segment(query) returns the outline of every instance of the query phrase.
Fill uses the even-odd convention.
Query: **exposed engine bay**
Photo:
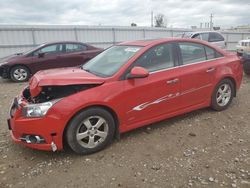
[[[41,103],[56,99],[65,97],[81,91],[94,87],[100,85],[98,84],[87,84],[82,85],[73,85],[55,86],[44,86],[43,85],[42,90],[38,96],[32,98],[29,87],[25,88],[23,92],[23,96],[28,102],[33,103]]]

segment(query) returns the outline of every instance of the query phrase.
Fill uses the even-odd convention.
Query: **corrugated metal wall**
[[[105,27],[101,26],[95,27],[66,25],[61,26],[55,25],[34,26],[12,25],[2,25],[0,28],[0,58],[14,53],[23,52],[28,50],[38,45],[46,42],[71,40],[72,41],[79,41],[91,44],[100,47],[106,48],[116,43],[124,41],[133,40],[147,39],[152,38],[161,38],[178,36],[180,34],[186,31],[191,31],[187,29],[152,28],[146,27]],[[246,33],[222,32],[227,42],[227,50],[234,50],[237,43],[240,40],[250,37],[250,33]]]

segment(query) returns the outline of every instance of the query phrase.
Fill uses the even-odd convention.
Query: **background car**
[[[223,49],[227,48],[226,47],[226,43],[224,38],[220,33],[212,31],[202,31],[200,32],[187,32],[182,35],[182,38],[193,38],[203,40],[209,42],[218,46]]]
[[[236,50],[238,54],[242,55],[244,53],[248,53],[246,52],[250,53],[250,39],[245,39],[247,40],[240,40],[236,46]]]
[[[250,52],[246,53],[243,53],[242,59],[243,63],[243,67],[245,74],[250,75]]]
[[[29,77],[34,74],[38,71],[47,69],[63,67],[69,67],[81,65],[94,57],[98,54],[103,51],[103,49],[79,42],[72,42],[59,42],[49,43],[43,44],[36,48],[32,50],[25,53],[21,53],[14,55],[1,59],[0,66],[0,76],[4,78],[9,78],[16,82],[28,81]]]
[[[171,38],[165,39],[126,42],[112,46],[82,66],[62,69],[40,71],[31,78],[29,85],[14,101],[10,109],[10,118],[8,124],[15,142],[24,144],[28,147],[45,150],[61,150],[68,145],[74,152],[81,154],[88,154],[99,151],[111,143],[114,138],[125,132],[168,118],[202,108],[210,107],[218,111],[226,109],[230,104],[240,86],[242,78],[242,66],[240,58],[236,55],[225,51],[204,41],[190,39]]]

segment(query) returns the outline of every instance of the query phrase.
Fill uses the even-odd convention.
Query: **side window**
[[[220,53],[213,49],[209,47],[205,46],[206,53],[207,59],[208,60],[216,58],[223,57],[223,54]]]
[[[174,67],[174,62],[172,52],[172,45],[170,44],[163,44],[158,46],[157,46],[150,49],[145,53],[135,62],[134,66],[139,66],[144,68],[150,72],[154,72],[155,71],[164,69]]]
[[[33,55],[34,56],[38,55],[40,53],[44,53],[45,55],[48,54],[53,54],[60,53],[62,50],[62,45],[60,44],[56,44],[54,45],[50,45],[40,49],[34,52]]]
[[[66,53],[71,52],[83,51],[87,49],[87,47],[83,45],[79,44],[66,44],[66,51],[65,49]]]
[[[215,50],[212,49],[212,48],[205,46],[206,53],[207,59],[208,60],[216,58]]]
[[[201,33],[201,36],[202,40],[207,41],[209,40],[209,33]]]
[[[181,55],[183,63],[183,65],[189,64],[206,60],[206,56],[204,46],[199,44],[186,42],[182,42],[184,43],[179,43],[180,51],[181,51]]]
[[[224,56],[220,53],[216,51],[215,54],[216,59],[217,58],[222,57]]]
[[[223,35],[222,37],[220,34],[211,32],[209,36],[209,42],[215,42],[224,41]]]

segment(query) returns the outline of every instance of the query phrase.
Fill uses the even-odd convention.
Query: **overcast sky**
[[[154,14],[163,13],[167,19],[167,26],[171,27],[190,27],[191,25],[195,25],[199,26],[201,22],[209,22],[209,17],[210,13],[214,13],[214,25],[217,26],[227,27],[250,24],[250,0],[168,0],[88,0],[0,0],[0,24],[60,24],[95,25],[110,25],[129,26],[132,22],[137,24],[139,26],[150,26],[151,11],[153,10]]]

